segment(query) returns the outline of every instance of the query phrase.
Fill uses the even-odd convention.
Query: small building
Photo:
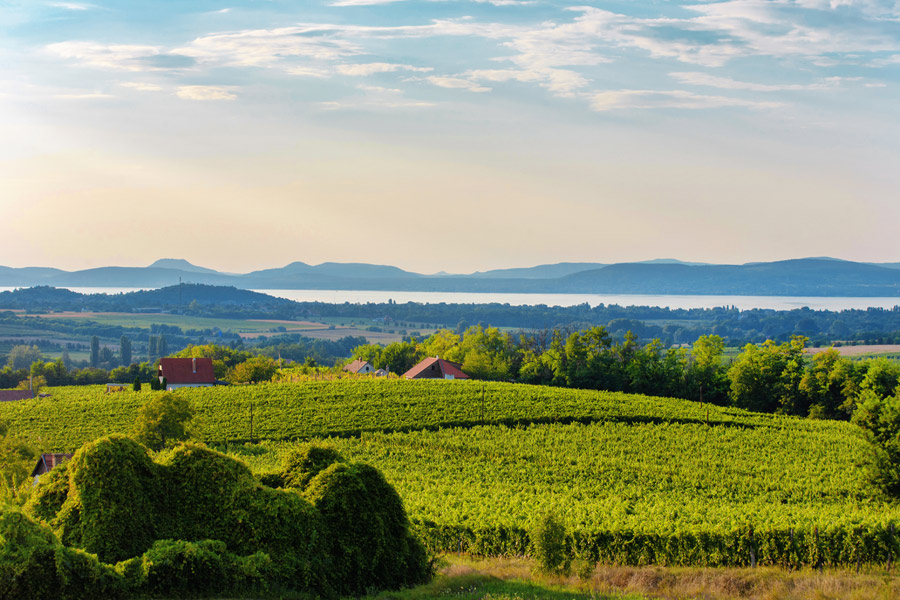
[[[469,379],[469,376],[461,370],[461,365],[436,357],[430,357],[423,360],[406,372],[403,377],[407,379]]]
[[[60,464],[72,458],[73,454],[69,453],[43,453],[39,458],[37,464],[33,470],[31,475],[33,479],[34,486],[38,483],[40,476],[48,472]]]
[[[33,398],[35,394],[30,390],[0,390],[0,401],[6,402],[7,401],[16,401]]]
[[[106,383],[106,393],[125,392],[129,384],[115,383]]]
[[[211,358],[162,358],[159,365],[158,376],[161,384],[165,378],[166,384],[166,390],[170,391],[184,387],[204,387],[217,385]]]
[[[389,374],[389,369],[385,368],[386,369],[377,369],[375,372],[375,376],[378,377],[387,377]]]
[[[345,366],[342,370],[355,374],[370,374],[375,372],[375,368],[370,362],[357,359]]]

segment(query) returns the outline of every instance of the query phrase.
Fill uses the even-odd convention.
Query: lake
[[[780,310],[789,310],[806,307],[816,310],[826,310],[865,309],[871,307],[890,309],[900,304],[900,297],[816,297],[780,296],[691,295],[592,294],[475,293],[463,292],[425,292],[350,290],[275,290],[259,289],[254,291],[301,302],[349,303],[385,303],[389,300],[399,303],[415,302],[428,303],[454,303],[469,304],[496,303],[516,305],[572,306],[587,303],[592,306],[603,305],[667,307],[675,309],[708,308],[731,306],[744,310],[756,308]],[[69,287],[72,291],[88,294],[99,293],[114,294],[131,292],[149,288],[109,288]],[[0,287],[0,291],[14,290],[14,287]]]

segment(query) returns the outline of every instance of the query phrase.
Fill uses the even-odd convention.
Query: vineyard
[[[300,440],[325,437],[351,460],[365,461],[381,469],[399,493],[425,541],[435,550],[511,555],[527,552],[529,526],[543,511],[555,510],[566,523],[572,553],[586,560],[638,564],[711,565],[847,565],[888,562],[900,555],[896,528],[900,523],[900,506],[881,500],[866,482],[870,448],[855,425],[766,415],[672,399],[521,385],[434,381],[422,382],[367,380],[181,390],[197,407],[203,439],[242,458],[258,473],[274,470],[281,456]],[[0,416],[11,424],[10,430],[47,450],[71,450],[102,434],[129,429],[139,406],[151,392],[106,394],[99,388],[52,388],[52,398],[0,404]]]
[[[272,383],[255,385],[181,389],[175,393],[188,397],[197,412],[201,439],[210,443],[274,440],[278,441],[333,436],[356,436],[364,432],[396,432],[481,425],[523,425],[545,423],[697,423],[734,428],[789,428],[793,431],[838,432],[845,434],[856,429],[842,423],[809,421],[679,400],[626,394],[500,383],[387,380],[344,380],[301,383]],[[0,418],[8,422],[12,434],[30,441],[44,451],[72,451],[104,434],[129,431],[140,406],[155,391],[106,393],[104,386],[50,387],[51,397],[0,404]]]

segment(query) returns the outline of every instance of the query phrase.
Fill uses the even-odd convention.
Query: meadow
[[[292,445],[313,439],[335,446],[345,457],[375,465],[398,490],[418,531],[433,550],[492,555],[521,555],[528,551],[528,531],[538,514],[556,512],[568,527],[570,552],[588,562],[683,565],[847,565],[885,562],[900,554],[895,528],[900,521],[900,506],[880,498],[866,481],[871,449],[858,428],[847,423],[769,415],[666,398],[510,384],[449,381],[347,380],[180,390],[196,408],[201,439],[246,461],[256,473],[272,472]],[[0,405],[0,417],[10,422],[10,431],[45,450],[70,451],[102,434],[128,431],[140,405],[153,392],[106,394],[98,387],[51,388],[52,397]]]

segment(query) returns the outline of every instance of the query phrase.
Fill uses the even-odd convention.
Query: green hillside
[[[900,521],[900,506],[881,500],[865,481],[870,449],[857,427],[847,423],[780,417],[663,398],[508,384],[368,380],[181,390],[197,408],[205,441],[226,446],[260,472],[272,470],[294,440],[327,437],[348,457],[375,465],[401,493],[409,513],[432,548],[491,554],[521,554],[527,550],[527,530],[537,514],[551,508],[566,521],[575,552],[588,559],[638,564],[739,564],[848,564],[885,561],[890,553],[900,556],[900,546],[889,528]],[[150,392],[109,394],[98,388],[52,388],[52,398],[0,405],[0,416],[10,422],[10,431],[48,450],[70,450],[101,434],[129,430],[138,407]],[[254,438],[264,443],[249,446],[251,405]]]

